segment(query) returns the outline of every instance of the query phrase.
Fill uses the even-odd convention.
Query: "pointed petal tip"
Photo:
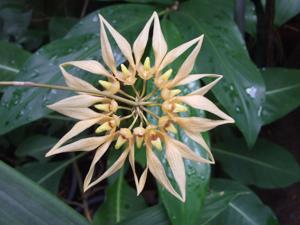
[[[45,156],[46,157],[48,157],[54,155],[50,152],[52,151],[50,151],[46,153]]]

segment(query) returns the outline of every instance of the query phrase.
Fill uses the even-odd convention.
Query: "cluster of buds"
[[[190,74],[192,70],[203,41],[202,35],[169,51],[160,26],[158,14],[154,12],[137,38],[132,47],[123,36],[114,29],[103,17],[99,15],[100,25],[100,35],[102,56],[105,66],[94,60],[74,61],[63,63],[60,67],[68,87],[76,91],[78,95],[64,99],[49,106],[49,108],[65,115],[79,120],[69,132],[48,152],[47,156],[65,152],[80,151],[89,151],[96,150],[94,158],[84,182],[84,191],[100,182],[120,169],[128,158],[132,169],[138,194],[143,190],[147,176],[148,170],[172,195],[185,202],[185,179],[184,158],[202,163],[215,163],[209,148],[201,134],[219,125],[234,122],[232,118],[223,112],[203,95],[208,91],[221,79],[222,75],[210,74]],[[119,157],[107,171],[98,178],[93,177],[96,164],[111,146],[117,150],[123,149]],[[202,157],[198,155],[186,145],[175,138],[179,127],[189,137],[204,148],[207,152],[208,158]],[[98,88],[68,72],[66,67],[76,67],[101,77]],[[186,95],[182,95],[179,87],[206,77],[215,78],[214,81]],[[156,150],[164,152],[178,186],[178,192],[171,184],[158,157],[155,152]],[[139,178],[135,169],[135,149],[144,149],[148,164]],[[183,117],[181,113],[189,111],[189,107],[207,111],[214,114],[221,119],[213,120],[200,117]],[[127,61],[126,65],[117,66],[109,40],[107,30],[109,32]],[[192,48],[192,50],[176,73],[170,68],[171,63],[186,51]],[[78,140],[69,144],[65,143],[85,130],[94,126],[95,136]],[[149,38],[151,26],[152,28],[152,49],[154,53],[154,59],[144,55]],[[158,115],[151,109],[158,108],[164,115]],[[136,88],[138,80],[142,84],[142,88]]]

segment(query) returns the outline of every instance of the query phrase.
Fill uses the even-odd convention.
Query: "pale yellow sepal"
[[[119,149],[122,145],[126,143],[127,139],[125,138],[121,135],[120,135],[117,140],[116,144],[115,145],[115,149]]]
[[[174,104],[174,108],[173,112],[177,113],[181,112],[185,112],[188,111],[188,108],[185,106],[181,104],[175,103]]]
[[[150,71],[151,67],[150,58],[148,57],[147,56],[144,62],[144,67],[145,71]]]
[[[158,136],[155,140],[151,140],[151,143],[156,149],[161,150],[162,150],[162,145],[161,141],[159,137]]]
[[[110,122],[106,122],[104,123],[95,130],[95,134],[96,132],[97,134],[103,132],[104,131],[108,131],[112,129],[112,128],[109,123]]]
[[[98,81],[100,85],[101,85],[107,90],[108,90],[112,87],[112,83],[107,81],[101,80]]]
[[[159,79],[161,79],[163,81],[168,81],[173,72],[173,69],[169,69],[162,75],[161,75]]]
[[[132,76],[131,75],[131,73],[130,72],[124,64],[121,64],[121,70],[125,78]]]
[[[110,110],[110,105],[108,104],[98,104],[94,105],[95,108],[102,111],[109,112]]]
[[[135,138],[136,142],[136,144],[138,148],[141,148],[143,143],[144,138],[142,137],[136,136],[136,140]]]

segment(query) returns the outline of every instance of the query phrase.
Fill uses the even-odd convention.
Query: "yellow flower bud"
[[[173,112],[177,113],[180,112],[184,112],[188,111],[188,108],[185,106],[181,104],[176,103],[174,104],[175,106]]]
[[[162,150],[162,145],[161,140],[156,131],[152,130],[150,130],[149,135],[150,141],[151,143],[156,149],[161,150]]]
[[[164,74],[160,76],[160,79],[163,81],[168,81],[170,77],[172,74],[173,70],[172,69],[168,69],[170,70],[167,70]]]
[[[124,76],[126,78],[131,76],[131,73],[130,72],[124,64],[121,64],[121,69]]]
[[[150,58],[148,57],[147,56],[144,62],[144,70],[146,71],[150,71],[151,67]]]
[[[131,129],[126,128],[122,128],[121,127],[119,136],[115,145],[115,149],[118,149],[123,145],[130,139],[134,136],[132,134],[130,130]]]
[[[95,131],[97,134],[102,132],[105,131],[111,130],[112,128],[109,123],[110,122],[106,122],[104,123],[95,130],[97,131]]]
[[[161,141],[159,137],[158,136],[155,140],[151,140],[151,144],[156,148],[159,150],[162,150],[162,145]]]
[[[160,127],[164,129],[173,133],[177,134],[177,130],[176,128],[171,121],[167,116],[162,116],[164,117],[160,117],[159,120],[158,124],[159,126]]]
[[[102,85],[105,89],[109,90],[112,86],[112,83],[107,81],[101,80],[98,81],[100,85]]]
[[[163,90],[162,88],[161,95],[165,101],[166,100],[169,99],[179,94],[180,92],[181,94],[181,90],[179,89],[175,89],[171,90],[164,88]]]
[[[134,133],[137,147],[140,148],[141,148],[144,140],[145,130],[143,127],[137,127],[135,128],[134,129]]]
[[[111,111],[110,110],[110,105],[108,104],[96,104],[94,107],[99,110],[107,112]]]

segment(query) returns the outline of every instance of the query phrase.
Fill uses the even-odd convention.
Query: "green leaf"
[[[18,168],[17,169],[23,174],[34,181],[37,182],[47,174],[51,172],[62,164],[64,162],[34,162],[32,163],[28,163]],[[53,193],[57,193],[58,191],[60,180],[64,172],[64,168],[55,174],[55,176],[52,176],[48,179],[41,183],[39,184],[41,185],[48,190]]]
[[[186,160],[185,163],[185,170],[187,179],[186,186],[186,202],[183,203],[177,199],[163,188],[159,188],[161,198],[164,205],[167,210],[169,217],[173,225],[177,225],[188,224],[192,225],[196,224],[199,217],[199,213],[201,209],[206,193],[210,174],[210,165],[206,164],[202,164]],[[166,39],[170,49],[182,43],[182,35],[174,24],[171,21],[165,20],[162,23],[162,27]],[[195,152],[199,155],[206,157],[205,151],[196,143],[190,139],[188,137],[180,128],[179,133],[176,138],[178,140],[190,147]],[[199,88],[200,86],[199,82],[194,82],[186,86],[180,87],[183,96]],[[169,166],[164,156],[161,156],[162,162],[169,178],[174,186],[176,184]],[[195,110],[191,109],[185,116],[204,116],[203,112],[199,110]],[[156,112],[157,115],[161,115],[161,112]],[[175,67],[179,66],[175,64]],[[173,64],[171,68],[174,68]]]
[[[215,216],[212,213],[212,221],[210,225],[265,225],[279,225],[276,217],[269,207],[265,206],[261,201],[254,193],[244,186],[229,180],[216,179],[212,181],[212,189],[215,191],[220,191],[240,192],[244,193],[231,200],[227,206],[222,212]],[[208,223],[201,223],[201,225],[205,225]]]
[[[141,196],[139,197],[136,196],[136,191],[128,185],[124,179],[123,173],[120,173],[118,179],[111,185],[106,189],[107,192],[105,202],[101,206],[96,212],[93,219],[93,224],[98,225],[98,224],[113,225],[129,217],[139,210],[146,208],[146,205],[144,200]]]
[[[245,31],[249,33],[252,37],[256,37],[256,32],[257,18],[255,10],[255,7],[252,1],[250,0],[246,0],[245,19]]]
[[[76,18],[66,17],[52,17],[49,23],[49,27],[50,39],[53,40],[61,38],[67,34],[68,32],[73,26],[77,21],[77,19]]]
[[[275,19],[274,23],[278,26],[280,26],[285,23],[290,19],[294,17],[300,13],[300,1],[298,0],[276,0],[275,3],[276,1],[275,10],[276,8]]]
[[[229,189],[225,191],[224,190],[220,191],[211,191],[206,197],[205,201],[204,206],[201,211],[200,218],[198,222],[199,225],[205,225],[209,224],[213,221],[222,213],[227,209],[228,209],[230,202],[237,198],[238,196],[248,194],[251,192],[243,191],[237,191],[229,190]]]
[[[9,80],[11,81],[15,79],[15,77],[19,72],[22,66],[26,60],[30,57],[30,53],[24,50],[19,46],[5,41],[0,41],[0,53],[1,57],[0,62],[0,80],[2,81]]]
[[[220,161],[225,172],[235,179],[247,184],[252,184],[264,188],[278,188],[285,187],[299,181],[300,178],[299,173],[299,167],[297,162],[289,152],[283,148],[270,142],[263,140],[259,140],[253,148],[254,149],[248,149],[246,143],[239,139],[232,139],[218,144],[214,150],[214,154],[219,162]]]
[[[262,113],[264,124],[270,123],[284,116],[293,110],[300,106],[300,70],[293,69],[279,68],[267,68],[262,71],[263,77],[265,81],[266,85],[266,101],[265,101]]]
[[[64,225],[68,224],[77,225],[88,225],[89,223],[79,214],[52,195],[37,185],[33,182],[2,162],[0,162],[0,201],[6,204],[1,204],[0,217],[0,224],[5,225],[21,225],[25,224],[36,225]]]
[[[170,225],[169,221],[166,214],[165,209],[160,205],[155,205],[157,206],[150,207],[146,209],[136,212],[134,215],[127,219],[122,222],[115,224],[118,225],[165,225]]]
[[[43,160],[45,159],[45,155],[48,150],[50,150],[53,145],[59,141],[57,140],[59,139],[48,136],[42,135],[33,135],[24,140],[18,147],[16,150],[15,154],[19,157],[30,156],[35,158],[39,160]]]
[[[171,19],[177,26],[186,41],[203,34],[205,35],[203,47],[198,58],[195,72],[200,73],[212,73],[223,74],[224,78],[219,83],[212,91],[221,104],[235,120],[237,125],[245,137],[249,145],[254,144],[262,124],[260,115],[262,104],[264,100],[264,93],[265,87],[260,72],[252,62],[247,52],[244,41],[233,19],[232,13],[233,9],[233,1],[213,0],[209,0],[197,1],[193,0],[182,3],[178,11],[172,12]]]
[[[99,42],[99,34],[98,14],[98,10],[79,22],[66,37],[67,38],[52,42],[38,50],[26,63],[20,73],[15,80],[30,81],[39,83],[60,84],[65,84],[57,65],[67,61],[90,59],[92,58],[98,60],[100,55]],[[1,118],[0,125],[0,134],[3,134],[15,128],[41,118],[51,113],[45,106],[49,104],[71,95],[69,92],[31,88],[19,88],[11,87],[6,89],[1,101],[0,114]],[[152,6],[124,5],[116,5],[116,6],[105,8],[100,11],[103,16],[114,25],[116,29],[126,37],[136,36],[139,31],[139,27],[144,24],[151,14],[153,10]],[[84,76],[90,81],[95,81],[100,76]],[[120,54],[116,50],[118,64],[123,60]],[[90,24],[85,27],[84,24]]]

